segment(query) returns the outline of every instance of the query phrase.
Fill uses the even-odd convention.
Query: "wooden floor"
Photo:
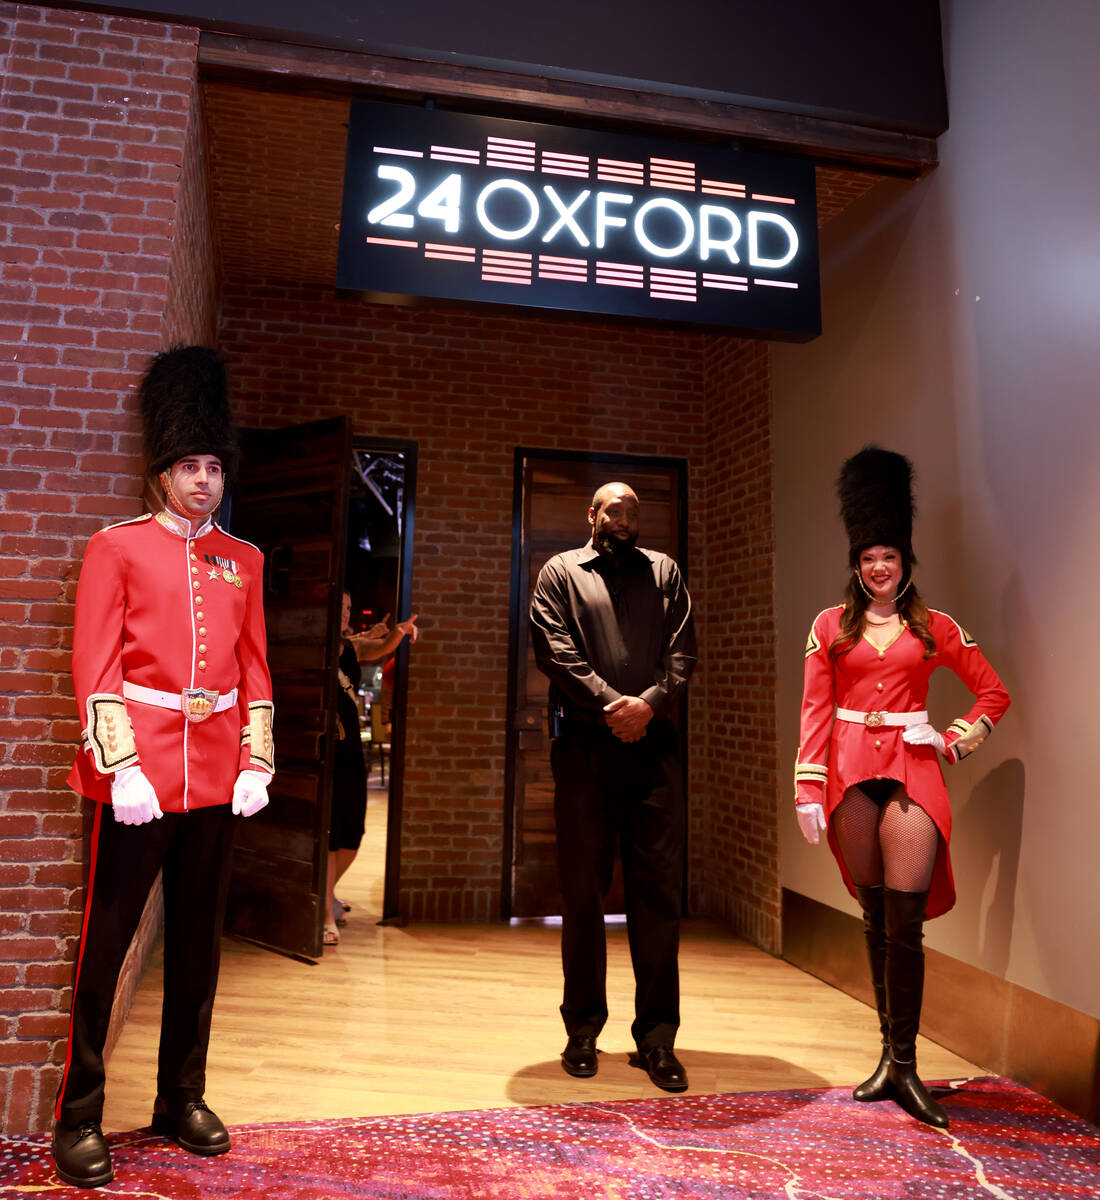
[[[380,926],[386,794],[372,789],[365,845],[337,892],[353,905],[339,945],[311,966],[226,938],[209,1057],[206,1099],[228,1124],[451,1110],[651,1096],[658,1094],[643,1072],[628,1065],[633,986],[624,928],[609,928],[609,1021],[600,1039],[600,1071],[592,1080],[573,1080],[561,1070],[559,929],[535,924]],[[801,971],[744,943],[713,923],[691,920],[684,923],[681,956],[682,1021],[677,1046],[694,1094],[855,1084],[868,1074],[878,1059],[877,1024],[869,1008]],[[109,1065],[104,1129],[131,1130],[148,1124],[154,1097],[161,989],[159,956],[147,972]],[[960,1079],[981,1070],[922,1038],[918,1051],[922,1075]]]

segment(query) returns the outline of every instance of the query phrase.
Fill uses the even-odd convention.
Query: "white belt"
[[[124,681],[123,692],[125,697],[138,702],[181,712],[192,722],[200,722],[214,713],[223,711],[236,705],[238,692],[236,688],[223,695],[217,691],[201,688],[185,689],[181,692],[165,692]]]
[[[838,708],[835,715],[837,719],[862,724],[870,728],[885,726],[910,726],[928,722],[928,711],[899,713],[876,711],[867,712]]]

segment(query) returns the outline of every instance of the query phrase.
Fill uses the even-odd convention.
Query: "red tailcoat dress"
[[[110,777],[124,766],[139,765],[154,789],[163,812],[182,812],[230,802],[238,771],[248,768],[273,774],[271,680],[266,661],[266,638],[262,604],[263,556],[255,546],[231,536],[210,521],[192,538],[187,523],[164,512],[99,530],[89,541],[78,584],[72,670],[77,702],[83,725],[82,743],[68,780],[73,789],[95,800],[110,803]],[[178,696],[186,689],[204,688],[224,696],[238,688],[236,704],[193,724],[179,707],[160,707],[125,697],[123,682]]]
[[[972,638],[949,615],[929,609],[929,629],[936,643],[936,653],[928,659],[922,643],[905,625],[893,642],[881,650],[865,636],[845,652],[830,657],[829,649],[839,633],[842,605],[822,611],[812,625],[805,653],[805,678],[795,779],[797,803],[823,803],[826,815],[828,840],[849,891],[856,894],[834,836],[830,818],[848,788],[866,779],[896,779],[902,784],[907,795],[930,815],[941,835],[927,909],[928,919],[943,914],[954,905],[955,893],[949,854],[951,816],[947,790],[935,747],[904,743],[902,726],[872,726],[833,718],[836,707],[865,712],[905,713],[926,710],[929,677],[941,666],[951,669],[975,695],[975,705],[944,732],[947,762],[955,764],[978,747],[1010,705],[1008,693]]]

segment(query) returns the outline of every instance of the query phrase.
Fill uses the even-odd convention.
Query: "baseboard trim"
[[[926,990],[921,1032],[932,1040],[989,1071],[1017,1080],[1087,1120],[1100,1124],[1100,1019],[1085,1014],[930,948],[926,952]],[[782,958],[868,1004],[872,1002],[860,919],[786,888],[782,892]]]

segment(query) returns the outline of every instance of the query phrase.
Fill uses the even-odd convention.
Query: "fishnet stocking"
[[[939,832],[931,818],[905,794],[899,785],[890,799],[881,807],[858,786],[850,787],[831,817],[831,825],[848,871],[856,886],[871,887],[883,884],[894,891],[925,892],[929,889],[939,845]]]

